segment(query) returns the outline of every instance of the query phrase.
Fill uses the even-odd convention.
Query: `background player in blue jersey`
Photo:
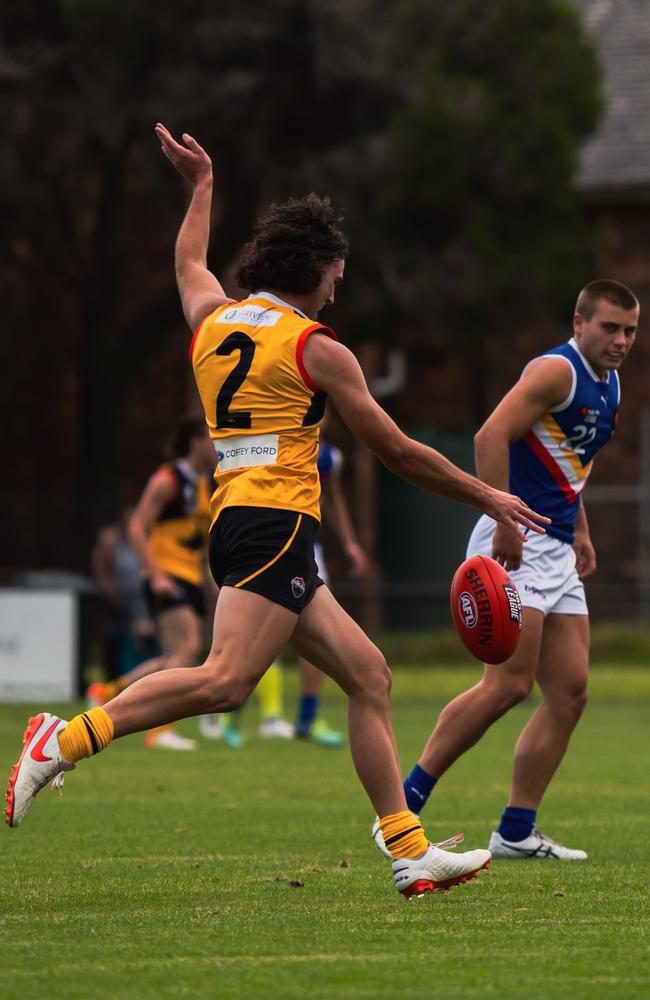
[[[321,437],[318,455],[318,469],[321,488],[321,506],[324,519],[337,536],[350,567],[350,573],[353,578],[358,578],[366,572],[368,564],[367,558],[357,539],[343,491],[341,481],[343,458],[341,451]],[[320,694],[324,678],[323,672],[305,659],[300,659],[301,688],[294,733],[298,738],[309,739],[320,746],[334,748],[344,745],[345,739],[343,733],[331,729],[323,719],[319,718]],[[314,543],[314,553],[320,578],[327,584],[328,576],[321,542],[317,533]]]
[[[510,796],[498,830],[492,833],[489,846],[495,858],[544,857],[579,860],[587,858],[585,851],[566,849],[535,830],[537,808],[562,758],[586,703],[589,637],[588,613],[582,580],[595,570],[596,560],[581,495],[592,466],[593,457],[614,433],[620,396],[618,369],[634,343],[639,315],[639,302],[627,287],[613,280],[596,280],[585,287],[577,298],[572,340],[532,361],[475,437],[477,473],[482,480],[499,489],[509,489],[552,520],[545,535],[522,534],[483,515],[469,538],[468,555],[492,555],[511,573],[524,605],[523,629],[518,648],[509,660],[498,666],[486,665],[482,681],[446,705],[417,765],[405,781],[407,804],[418,815],[437,781],[456,759],[479,740],[492,723],[527,696],[536,680],[543,699],[519,737],[515,751]]]

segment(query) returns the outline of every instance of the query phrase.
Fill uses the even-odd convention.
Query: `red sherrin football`
[[[461,640],[469,651],[482,662],[492,664],[502,663],[511,656],[517,647],[522,625],[522,607],[519,594],[514,584],[502,566],[490,557],[477,555],[464,561],[454,575],[450,594],[452,616]]]

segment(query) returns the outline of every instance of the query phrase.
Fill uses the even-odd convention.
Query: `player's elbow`
[[[507,446],[509,442],[500,431],[488,422],[479,429],[474,436],[474,453],[478,462],[482,456],[487,456],[493,454],[495,450],[499,450]]]
[[[493,430],[485,423],[475,434],[473,439],[475,450],[481,449],[491,442],[493,439]]]

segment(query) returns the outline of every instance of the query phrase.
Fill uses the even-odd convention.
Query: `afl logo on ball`
[[[292,592],[295,599],[300,599],[304,595],[305,591],[305,583],[304,578],[296,576],[290,581],[291,585]]]
[[[476,603],[474,598],[469,592],[462,592],[459,596],[458,601],[459,611],[461,619],[465,627],[470,629],[476,626],[478,619],[478,615]]]

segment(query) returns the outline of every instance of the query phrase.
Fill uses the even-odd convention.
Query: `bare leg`
[[[157,672],[137,681],[104,706],[113,721],[116,737],[163,725],[184,718],[206,713],[231,711],[243,703],[265,671],[291,637],[298,619],[294,613],[256,594],[225,586],[220,593],[215,613],[212,647],[206,662],[199,668],[176,668]]]
[[[389,706],[390,675],[383,656],[361,629],[338,604],[328,589],[323,585],[300,617],[291,642],[299,653],[334,679],[348,696],[350,748],[357,773],[379,816],[405,811],[406,807]]]
[[[510,659],[499,665],[485,665],[483,678],[477,685],[455,698],[444,708],[419,760],[420,767],[437,779],[464,753],[477,743],[490,726],[513,706],[527,696],[532,687],[536,672],[544,624],[543,613],[535,609],[524,608],[524,623],[518,647]]]
[[[515,749],[512,784],[508,805],[537,810],[543,796],[567,749],[570,739],[585,706],[588,675],[589,621],[588,616],[549,614],[545,622],[537,678],[544,698],[521,733]]]

